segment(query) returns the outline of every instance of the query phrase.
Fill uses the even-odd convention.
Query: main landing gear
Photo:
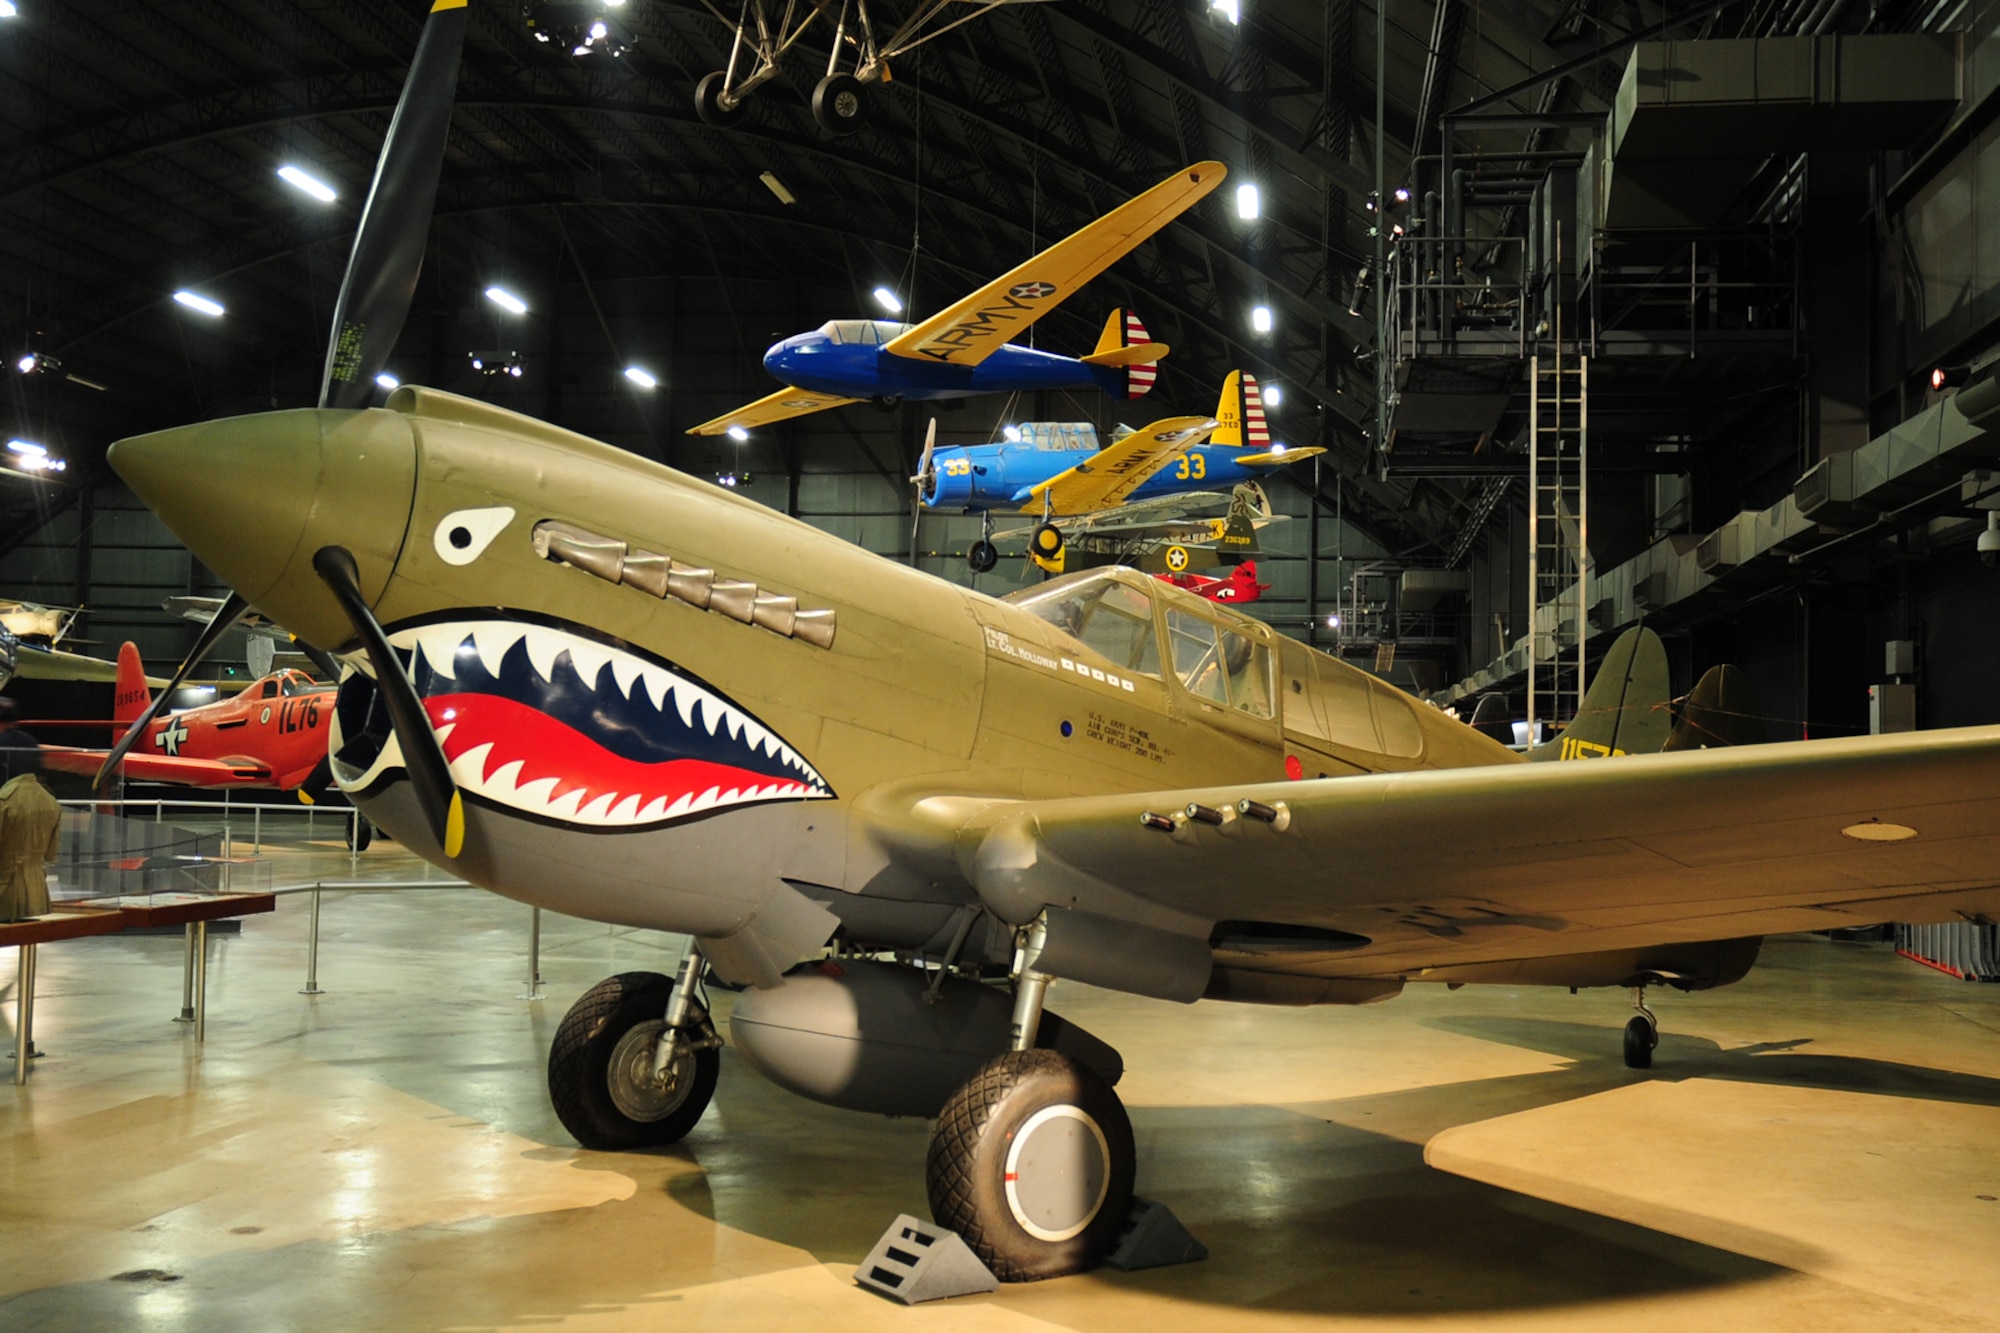
[[[967,558],[969,566],[974,574],[987,573],[996,567],[999,558],[997,549],[991,540],[992,516],[990,511],[981,511],[982,527],[981,537],[968,549]]]
[[[1097,1264],[1116,1245],[1131,1207],[1137,1159],[1130,1121],[1116,1094],[1095,1073],[1070,1057],[1034,1046],[1049,978],[1033,970],[1045,937],[1037,924],[1017,954],[1018,979],[1011,1051],[988,1060],[946,1103],[935,1124],[926,1159],[926,1185],[934,1220],[958,1233],[1001,1281],[1031,1281],[1083,1271]]]
[[[704,962],[691,945],[675,980],[650,972],[623,973],[606,979],[580,997],[567,1013],[552,1043],[548,1072],[551,1099],[561,1124],[586,1148],[611,1151],[672,1144],[692,1130],[713,1097],[719,1072],[721,1041],[704,1006],[693,997]]]
[[[1653,1053],[1659,1042],[1658,1023],[1657,1017],[1645,1003],[1645,985],[1632,986],[1634,1007],[1639,1011],[1628,1023],[1624,1031],[1624,1062],[1630,1069],[1651,1068]]]

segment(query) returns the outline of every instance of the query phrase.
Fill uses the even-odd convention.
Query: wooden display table
[[[210,921],[275,911],[276,897],[273,893],[159,894],[84,900],[83,907],[118,910],[124,916],[120,928],[144,929],[183,926],[186,931],[182,1011],[176,1021],[194,1023],[196,1042],[205,1041],[205,994],[207,926]]]
[[[126,926],[124,911],[117,909],[86,908],[75,910],[62,910],[17,922],[0,924],[0,947],[13,946],[18,949],[17,984],[17,1025],[14,1082],[18,1085],[26,1082],[33,1053],[32,1034],[36,957],[39,944],[116,932]]]
[[[32,1031],[37,947],[43,943],[118,932],[128,928],[186,927],[186,946],[182,1013],[177,1021],[193,1022],[197,1042],[205,1040],[205,988],[207,925],[210,921],[275,911],[276,897],[273,893],[167,894],[88,900],[67,904],[51,913],[20,922],[0,924],[0,947],[18,947],[16,1060],[13,1077],[16,1084],[26,1083],[33,1052]]]

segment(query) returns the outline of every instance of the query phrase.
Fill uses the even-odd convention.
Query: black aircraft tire
[[[1119,1238],[1131,1209],[1136,1156],[1130,1120],[1115,1093],[1090,1069],[1054,1051],[1038,1049],[1004,1054],[987,1062],[944,1106],[933,1129],[926,1161],[927,1192],[934,1219],[957,1232],[1003,1282],[1033,1281],[1086,1271],[1102,1260]]]
[[[968,551],[968,564],[974,573],[988,573],[998,565],[998,551],[990,541],[981,540],[974,543]]]
[[[357,814],[350,824],[346,839],[352,851],[357,855],[368,850],[373,838],[373,826],[365,816]]]
[[[726,71],[714,71],[705,76],[698,82],[695,93],[695,104],[699,118],[707,125],[717,128],[729,128],[739,123],[747,112],[747,105],[741,102],[733,109],[724,109],[719,100],[726,83]]]
[[[617,1151],[670,1144],[682,1139],[700,1119],[713,1095],[719,1072],[719,1052],[713,1049],[694,1051],[682,1086],[673,1097],[652,1099],[630,1076],[640,1063],[650,1061],[654,1043],[636,1029],[662,1023],[673,980],[656,973],[630,972],[607,978],[580,997],[565,1015],[552,1044],[548,1067],[548,1082],[552,1104],[562,1125],[587,1149]],[[690,1026],[706,1014],[697,1004],[690,1008]],[[623,1071],[624,1082],[613,1087]]]
[[[1653,1024],[1643,1016],[1634,1016],[1627,1024],[1624,1033],[1624,1062],[1630,1069],[1645,1069],[1651,1067],[1653,1052],[1658,1040]]]
[[[852,75],[835,73],[823,78],[816,87],[811,100],[813,115],[820,126],[830,134],[838,136],[851,135],[864,127],[868,119],[867,95],[863,84]]]

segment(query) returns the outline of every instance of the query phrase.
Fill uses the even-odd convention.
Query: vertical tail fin
[[[1664,647],[1656,632],[1636,626],[1623,634],[1606,654],[1582,701],[1581,709],[1561,735],[1528,751],[1532,760],[1584,759],[1626,754],[1657,753],[1665,746],[1671,726],[1669,669]]]
[[[1226,519],[1218,536],[1220,549],[1233,555],[1259,551],[1255,520],[1268,513],[1268,500],[1256,482],[1242,482],[1233,488]]]
[[[1260,452],[1269,448],[1270,438],[1257,381],[1249,372],[1231,371],[1224,383],[1215,416],[1219,424],[1208,441],[1211,445],[1230,447],[1249,447]]]
[[[1711,668],[1698,682],[1688,698],[1663,748],[1668,751],[1766,743],[1768,737],[1749,678],[1737,667],[1726,664]]]
[[[139,652],[133,642],[127,641],[121,647],[118,655],[114,692],[114,720],[122,729],[141,716],[152,700]]]
[[[1150,391],[1157,379],[1157,361],[1168,353],[1167,347],[1151,342],[1144,326],[1134,313],[1113,308],[1093,352],[1080,360],[1102,371],[1097,377],[1107,392],[1133,400]]]

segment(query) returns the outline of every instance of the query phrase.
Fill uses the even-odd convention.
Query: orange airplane
[[[316,683],[302,672],[283,669],[259,679],[231,698],[155,718],[122,763],[126,778],[206,788],[256,787],[300,792],[301,799],[312,804],[327,787],[328,738],[336,688]],[[136,647],[127,641],[118,656],[113,719],[121,731],[142,715],[152,700]],[[94,777],[108,751],[44,746],[42,759],[50,769]]]

